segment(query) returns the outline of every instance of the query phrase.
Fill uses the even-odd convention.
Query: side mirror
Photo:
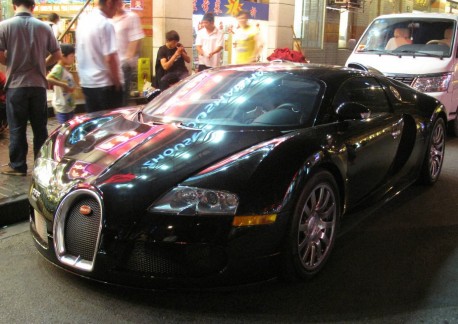
[[[341,121],[348,120],[362,120],[370,118],[371,112],[369,108],[362,104],[354,102],[345,102],[340,105],[336,110],[337,115],[339,120]]]
[[[150,92],[149,91],[146,97],[146,102],[150,102],[151,101],[158,96],[161,92],[161,90],[160,89],[156,89],[154,90]]]
[[[352,51],[353,51],[356,46],[357,40],[355,39],[349,39],[347,45],[348,49]]]

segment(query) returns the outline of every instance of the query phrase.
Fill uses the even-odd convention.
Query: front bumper
[[[66,212],[68,216],[64,217],[57,215],[52,221],[42,216],[40,212],[31,207],[30,224],[36,246],[40,253],[52,263],[73,273],[94,280],[116,284],[146,288],[205,288],[230,286],[264,281],[275,277],[279,270],[279,253],[284,231],[281,221],[268,225],[239,228],[231,227],[231,219],[209,218],[197,220],[192,217],[142,217],[142,221],[116,228],[112,228],[101,210],[101,218],[97,222],[100,226],[97,236],[87,239],[88,225],[79,218],[76,226],[71,207]],[[90,246],[84,245],[91,240]],[[61,221],[54,221],[60,217]]]

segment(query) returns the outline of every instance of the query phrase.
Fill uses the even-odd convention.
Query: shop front
[[[195,42],[195,38],[197,33],[202,27],[201,23],[203,15],[208,12],[212,12],[215,16],[215,26],[221,30],[224,34],[224,38],[225,42],[222,65],[225,65],[234,63],[234,47],[233,36],[238,26],[237,21],[235,17],[242,11],[248,12],[250,17],[249,24],[255,25],[259,32],[261,39],[264,44],[267,42],[268,36],[269,6],[268,4],[250,1],[210,0],[193,0],[193,17],[192,21],[193,29],[193,45]],[[193,48],[193,70],[195,70],[198,58],[195,48]],[[261,54],[260,61],[265,61],[267,56],[267,47],[263,45],[263,50]]]

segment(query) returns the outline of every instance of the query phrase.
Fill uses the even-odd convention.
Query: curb
[[[1,227],[27,220],[29,217],[29,204],[27,194],[20,194],[20,195],[6,199],[0,202],[0,227]]]

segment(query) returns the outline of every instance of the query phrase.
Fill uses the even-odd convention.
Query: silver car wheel
[[[330,252],[335,238],[337,213],[336,200],[333,189],[326,183],[319,183],[311,191],[303,207],[299,221],[297,241],[298,247],[298,254],[303,267],[308,271],[313,271],[320,267],[323,261],[327,259],[327,256]]]
[[[434,127],[430,144],[429,164],[429,168],[430,176],[433,180],[439,176],[443,162],[445,147],[445,126],[441,123],[436,123]]]

